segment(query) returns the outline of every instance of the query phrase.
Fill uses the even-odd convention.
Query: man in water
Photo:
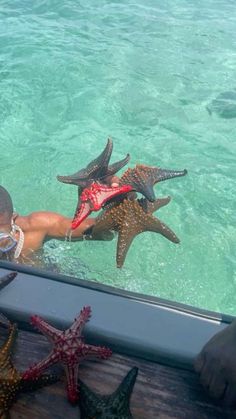
[[[195,370],[200,376],[200,380],[202,384],[211,397],[222,400],[225,405],[230,406],[236,405],[236,319],[231,324],[221,331],[219,332],[210,339],[203,348],[195,361]]]
[[[13,212],[13,204],[10,195],[6,189],[0,186],[0,259],[10,260],[16,262],[29,263],[35,252],[42,248],[44,242],[51,239],[55,239],[64,240],[69,237],[72,240],[81,240],[86,237],[85,231],[95,224],[95,218],[88,218],[81,223],[78,228],[72,232],[70,231],[72,219],[63,216],[54,212],[44,211],[34,212],[25,216],[21,216]],[[111,240],[114,234],[109,232],[108,234],[97,237],[89,237],[90,239],[99,240]],[[111,182],[112,186],[117,186],[115,176]]]

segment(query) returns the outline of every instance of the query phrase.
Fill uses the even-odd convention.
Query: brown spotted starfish
[[[129,372],[123,380],[115,392],[109,395],[100,395],[94,392],[83,383],[80,380],[80,401],[81,419],[132,419],[132,416],[129,405],[130,399],[136,379],[138,372],[138,368],[134,367]]]
[[[18,272],[12,272],[8,274],[7,274],[0,278],[0,290],[4,288],[6,286],[16,277],[17,273]]]
[[[131,185],[134,190],[143,194],[148,200],[153,202],[155,200],[155,196],[154,192],[153,187],[156,183],[172,178],[183,176],[187,175],[187,170],[185,169],[181,171],[162,169],[157,167],[153,167],[142,165],[136,165],[136,167],[132,169],[129,168],[122,176],[120,180],[119,185]]]
[[[17,396],[21,392],[29,390],[33,390],[52,383],[56,382],[58,379],[55,375],[45,375],[34,379],[28,380],[23,379],[22,375],[17,371],[13,364],[11,360],[11,355],[13,346],[16,338],[17,330],[17,326],[7,321],[7,324],[9,328],[9,335],[7,339],[0,349],[0,418],[3,419],[9,418],[9,410]],[[1,315],[1,321],[3,318],[6,324],[6,319]]]
[[[111,177],[127,164],[130,158],[129,154],[122,160],[115,163],[109,166],[109,163],[111,156],[113,148],[113,143],[110,137],[107,141],[107,144],[104,150],[98,157],[88,164],[86,168],[80,170],[74,174],[67,176],[57,176],[57,178],[60,182],[77,185],[82,188],[87,188],[91,183],[95,182],[106,183],[107,178]]]
[[[37,377],[46,369],[51,365],[59,362],[63,364],[67,379],[67,389],[68,399],[71,403],[75,403],[78,399],[79,395],[78,390],[78,367],[82,360],[89,357],[98,357],[104,359],[110,357],[112,353],[110,349],[105,347],[90,345],[85,343],[83,338],[81,335],[85,324],[88,320],[91,314],[91,308],[86,305],[81,311],[71,326],[67,330],[62,331],[52,326],[38,316],[31,316],[32,324],[35,326],[54,344],[54,346],[51,352],[44,360],[28,369],[24,374],[25,379]]]
[[[106,230],[113,230],[118,231],[117,253],[116,257],[117,267],[119,268],[123,266],[127,253],[132,242],[137,235],[146,231],[150,231],[158,233],[175,243],[179,243],[179,240],[173,231],[168,226],[152,215],[152,213],[163,206],[169,204],[171,197],[158,199],[151,203],[145,199],[137,200],[132,200],[124,199],[124,201],[118,205],[111,208],[105,211],[98,217],[95,225],[92,229],[92,233],[96,234]]]

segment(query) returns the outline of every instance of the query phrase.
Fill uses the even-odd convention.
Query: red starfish
[[[115,187],[111,187],[101,184],[93,182],[89,188],[84,189],[80,196],[79,200],[72,224],[72,230],[76,229],[81,223],[92,211],[96,211],[100,210],[105,202],[118,195],[126,193],[133,189],[131,185],[126,185]]]
[[[31,317],[32,324],[38,328],[54,345],[54,346],[50,354],[43,360],[37,364],[29,368],[23,375],[23,379],[28,379],[37,378],[41,373],[43,371],[53,364],[61,362],[65,371],[67,379],[67,393],[68,399],[71,403],[75,403],[78,399],[79,395],[78,388],[78,371],[79,363],[84,359],[90,356],[96,356],[105,359],[111,356],[112,352],[109,348],[90,345],[85,343],[81,333],[85,324],[88,320],[91,314],[91,310],[90,306],[86,306],[81,311],[69,329],[62,331],[55,328],[36,315]]]

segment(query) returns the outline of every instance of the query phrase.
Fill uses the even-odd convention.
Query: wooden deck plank
[[[131,367],[136,366],[140,369],[131,400],[131,408],[134,419],[154,419],[158,418],[165,419],[230,419],[236,418],[236,411],[228,410],[216,405],[207,397],[199,383],[198,378],[194,373],[146,361],[133,357],[114,354],[108,361],[85,361],[80,367],[80,378],[95,391],[105,394],[115,389]],[[62,381],[36,392],[21,395],[11,410],[11,419],[79,419],[79,408],[71,406],[66,399],[64,377]],[[13,358],[16,366],[22,371],[33,363],[38,361],[48,354],[50,350],[50,345],[45,337],[39,334],[19,330],[19,334]],[[0,328],[0,344],[6,335],[6,329]],[[59,367],[52,369],[61,372]]]

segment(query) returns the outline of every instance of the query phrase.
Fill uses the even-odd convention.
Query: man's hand
[[[196,372],[198,372],[200,376],[200,381],[208,393],[215,399],[222,399],[225,405],[231,406],[236,404],[236,319],[222,331],[218,333],[209,340],[196,359],[194,365]]]
[[[100,234],[93,234],[93,227],[91,227],[85,231],[83,235],[83,239],[88,240],[96,240],[109,241],[113,240],[114,236],[115,236],[114,232],[113,232],[109,230],[104,231],[99,233]]]

